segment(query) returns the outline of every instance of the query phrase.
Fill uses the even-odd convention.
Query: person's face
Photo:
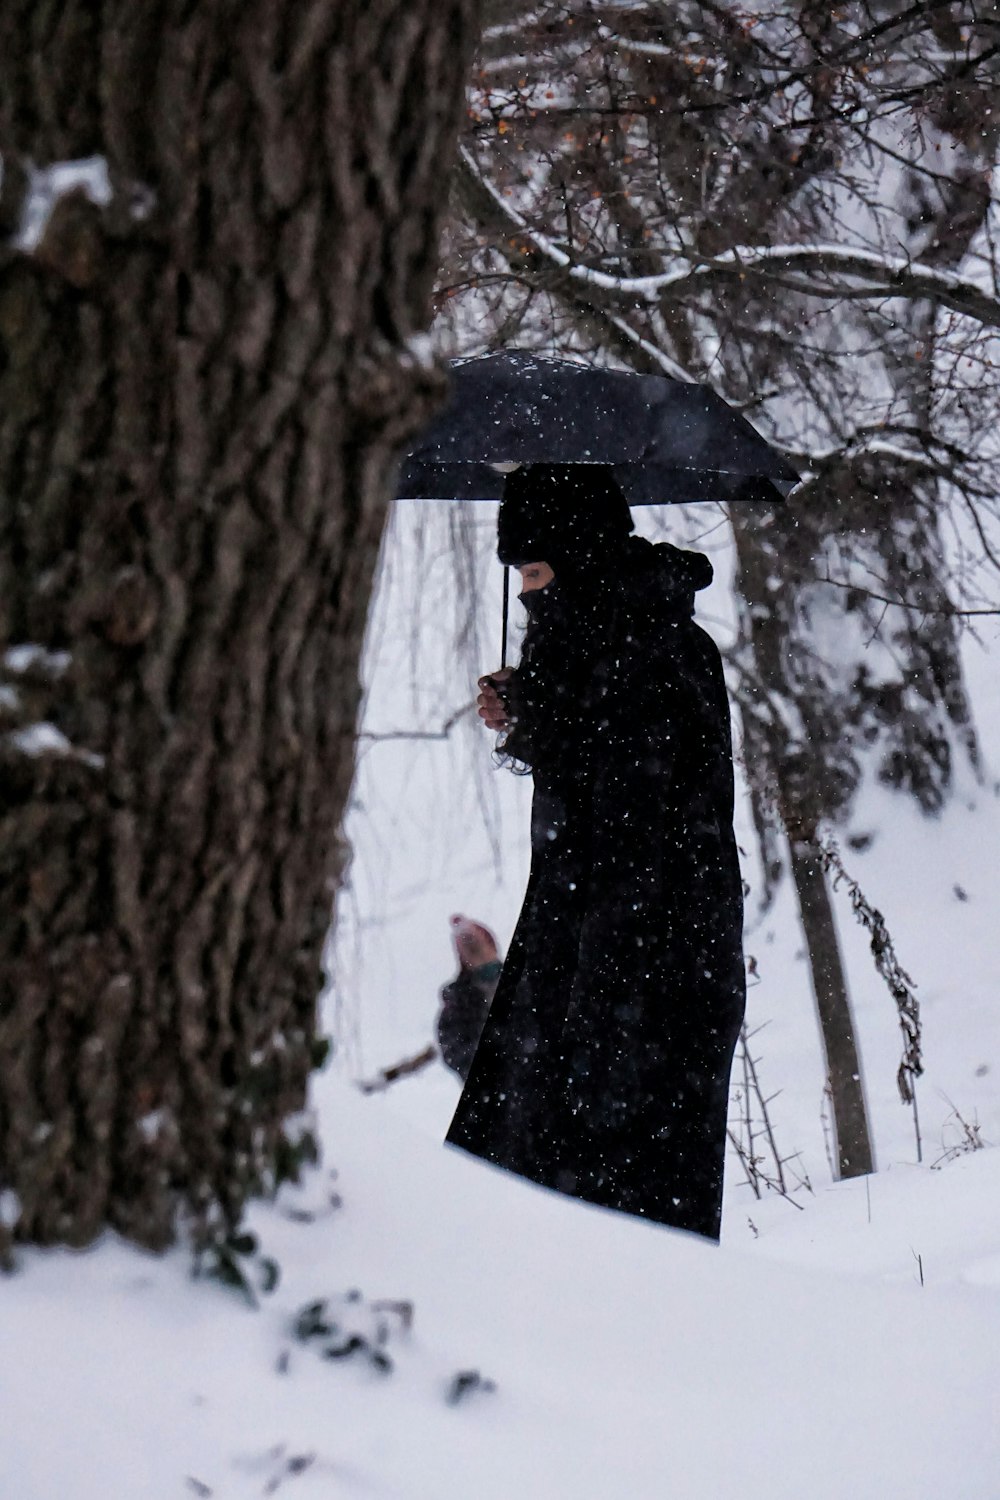
[[[522,592],[529,592],[546,587],[554,579],[554,571],[546,562],[542,561],[524,563],[518,567],[522,583]]]

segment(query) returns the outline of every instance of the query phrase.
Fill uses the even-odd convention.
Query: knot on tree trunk
[[[112,644],[124,647],[133,647],[142,643],[152,633],[158,614],[158,602],[152,579],[137,565],[127,565],[119,570],[113,579],[102,620],[103,633]]]

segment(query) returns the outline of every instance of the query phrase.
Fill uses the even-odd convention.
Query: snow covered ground
[[[884,915],[923,1004],[927,1073],[919,1088],[924,1162],[918,1165],[911,1117],[895,1093],[899,1040],[893,1007],[845,901],[837,908],[857,1014],[879,1171],[867,1181],[832,1182],[821,1123],[823,1070],[799,932],[787,890],[763,916],[752,894],[747,946],[760,974],[750,999],[755,1045],[779,1143],[814,1189],[757,1201],[730,1160],[722,1247],[563,1199],[441,1147],[458,1086],[439,1065],[368,1098],[354,1080],[427,1044],[439,985],[453,970],[447,916],[461,909],[509,937],[524,882],[527,784],[489,767],[488,743],[468,714],[444,740],[366,740],[350,827],[357,854],[334,953],[336,980],[327,1011],[340,1051],[314,1090],[326,1161],[301,1187],[253,1210],[250,1224],[283,1270],[279,1287],[255,1312],[212,1282],[191,1282],[185,1253],[150,1258],[109,1239],[88,1253],[26,1253],[20,1275],[0,1282],[0,1500],[182,1500],[186,1496],[387,1497],[424,1500],[1000,1500],[1000,946],[997,942],[998,758],[1000,629],[990,621],[968,662],[989,771],[979,784],[968,773],[943,819],[929,823],[898,797],[869,788],[847,832],[874,835],[863,853],[843,844],[845,863]],[[440,726],[471,697],[474,668],[496,665],[491,645],[467,670],[439,645],[455,577],[443,541],[430,529],[420,590],[434,627],[412,642],[412,582],[391,569],[373,629],[367,732]],[[300,1309],[323,1298],[336,1331],[301,1341],[293,1332]],[[702,614],[721,637],[728,625],[725,554],[719,553],[720,581]],[[748,878],[757,889],[749,826],[740,812]],[[970,1153],[957,1111],[987,1145]],[[495,604],[497,580],[485,569],[480,580]]]
[[[366,1100],[332,1077],[320,1089],[325,1135],[339,1166],[336,1209],[325,1172],[252,1219],[285,1273],[280,1288],[254,1313],[210,1283],[190,1283],[181,1253],[159,1261],[109,1243],[86,1255],[34,1255],[0,1302],[4,1358],[0,1367],[0,1493],[8,1500],[262,1496],[285,1488],[292,1500],[338,1495],[432,1500],[616,1500],[720,1500],[844,1500],[994,1500],[1000,1492],[1000,1245],[994,1211],[1000,1192],[1000,1151],[976,1152],[935,1173],[911,1168],[874,1178],[869,1225],[863,1183],[828,1188],[800,1215],[778,1201],[759,1242],[715,1249],[690,1237],[561,1199],[440,1147],[437,1132],[455,1096],[445,1077],[414,1079],[403,1110],[391,1096]],[[343,1331],[369,1335],[382,1317],[392,1371],[374,1369],[365,1351],[334,1360],[289,1334],[299,1308],[331,1296]],[[460,1372],[475,1372],[495,1389],[473,1385],[456,1405],[446,1399]],[[412,1304],[412,1324],[402,1310],[372,1311],[377,1302]],[[311,1224],[286,1217],[312,1209]]]

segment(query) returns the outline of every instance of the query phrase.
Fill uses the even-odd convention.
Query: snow
[[[599,288],[617,291],[628,290],[620,279],[578,265],[548,237],[529,227],[526,220],[482,174],[470,152],[460,146],[459,157],[464,169],[476,179],[479,189],[493,200],[497,211],[507,222],[511,230],[524,238],[571,279],[586,282]],[[638,347],[655,362],[664,375],[681,380],[690,380],[690,374],[665,352],[637,333],[623,317],[607,314],[607,320],[617,333]]]
[[[20,753],[32,758],[49,756],[73,760],[86,765],[92,769],[100,769],[105,765],[104,757],[74,746],[57,726],[47,721],[40,721],[2,735],[2,741]]]
[[[15,241],[17,248],[30,252],[38,247],[58,199],[74,191],[82,190],[93,203],[105,207],[113,200],[108,163],[105,157],[96,155],[91,157],[53,163],[43,168],[32,168],[29,175],[29,187],[23,211],[22,223]]]
[[[48,722],[37,722],[5,736],[6,741],[23,754],[34,757],[49,754],[67,756],[72,753],[72,745],[65,735],[53,724]]]
[[[640,277],[615,277],[576,265],[569,274],[602,289],[636,297],[654,299],[691,279],[718,271],[743,271],[769,265],[785,270],[813,268],[823,271],[842,270],[848,277],[870,276],[876,284],[875,289],[884,291],[910,289],[911,294],[927,293],[968,298],[968,311],[994,327],[1000,316],[1000,307],[991,296],[984,269],[982,285],[961,275],[932,266],[926,266],[902,256],[891,256],[863,247],[846,246],[833,242],[738,246],[712,257],[691,257],[666,272]],[[822,287],[811,287],[812,295],[822,295]]]
[[[8,648],[3,654],[2,665],[4,669],[16,675],[22,675],[32,672],[52,678],[61,676],[70,666],[72,658],[70,653],[62,651],[52,651],[37,643],[24,642]]]
[[[742,276],[749,270],[771,267],[786,273],[803,270],[825,273],[839,272],[848,279],[863,279],[873,295],[933,296],[991,328],[1000,325],[1000,305],[989,289],[984,265],[982,284],[957,273],[860,246],[846,246],[835,243],[793,243],[773,245],[741,245],[713,256],[680,255],[668,270],[645,276],[617,276],[578,263],[542,232],[531,227],[523,215],[483,176],[470,152],[464,146],[459,153],[464,169],[475,177],[479,190],[488,195],[509,226],[570,279],[623,299],[626,305],[639,301],[657,302],[668,292],[673,294],[712,275]],[[842,295],[842,285],[831,289],[821,280],[798,286],[813,296]],[[674,365],[667,354],[660,350],[660,361]]]
[[[355,1081],[429,1041],[439,985],[452,973],[448,915],[464,909],[508,940],[524,884],[529,783],[491,768],[488,739],[468,712],[443,739],[378,739],[381,731],[443,724],[470,700],[477,670],[494,665],[500,570],[483,558],[495,508],[411,507],[394,514],[370,642],[366,728],[350,826],[356,852],[332,958],[336,976],[325,1018],[339,1045],[312,1098],[325,1163],[250,1215],[250,1227],[283,1271],[280,1286],[254,1310],[210,1280],[192,1281],[187,1251],[148,1257],[108,1236],[90,1252],[22,1251],[20,1274],[0,1284],[0,1495],[11,1500],[72,1500],[359,1496],[403,1500],[727,1500],[996,1500],[1000,1490],[1000,953],[995,942],[1000,803],[993,769],[978,783],[967,768],[945,817],[930,822],[886,788],[867,787],[840,842],[846,866],[881,910],[922,1003],[926,1073],[919,1085],[923,1164],[894,1080],[901,1045],[894,1007],[843,897],[835,905],[852,989],[880,1171],[870,1179],[832,1182],[822,1134],[823,1067],[799,930],[787,886],[765,911],[745,801],[737,824],[751,890],[746,943],[758,970],[749,995],[755,1047],[781,1151],[794,1152],[814,1191],[757,1200],[730,1159],[722,1246],[561,1198],[441,1145],[459,1085],[439,1064],[368,1097]],[[999,621],[985,621],[966,642],[968,676],[987,758],[996,740]],[[338,1359],[291,1333],[300,1309],[323,1298],[341,1325],[392,1361],[381,1373],[364,1345]],[[699,601],[700,618],[723,640],[730,626],[730,554],[700,514],[718,580]],[[464,548],[468,579],[485,597],[485,616],[466,617],[456,594],[453,547]],[[694,541],[694,513],[669,518],[671,540]],[[956,1109],[986,1144],[970,1152]],[[471,1372],[463,1399],[448,1401],[460,1373]],[[640,525],[652,534],[664,518],[645,511]],[[18,1206],[0,1199],[6,1224]]]
[[[253,1214],[253,1224],[284,1269],[280,1289],[254,1313],[210,1283],[190,1283],[182,1252],[156,1261],[108,1240],[90,1254],[36,1253],[0,1302],[0,1331],[8,1356],[0,1367],[0,1486],[18,1500],[180,1497],[198,1483],[220,1498],[260,1496],[283,1475],[295,1500],[334,1494],[438,1500],[507,1500],[513,1492],[544,1500],[659,1500],[665,1492],[705,1500],[737,1492],[754,1500],[884,1500],[885,1495],[992,1500],[1000,1464],[1000,1341],[996,1338],[1000,1267],[995,1226],[985,1227],[983,1207],[1000,1193],[1000,1152],[981,1152],[934,1174],[922,1169],[874,1179],[869,1226],[862,1183],[831,1186],[804,1215],[787,1214],[772,1248],[714,1248],[687,1236],[565,1200],[440,1147],[437,1133],[456,1092],[444,1076],[412,1080],[404,1111],[389,1097],[364,1100],[334,1075],[319,1088],[325,1136],[337,1158],[343,1207],[324,1209],[327,1176]],[[377,1301],[413,1303],[413,1330],[392,1318],[386,1350],[395,1368],[382,1375],[363,1358],[328,1360],[290,1338],[291,1323],[305,1303],[361,1289],[360,1317]],[[457,1373],[475,1370],[496,1386],[451,1406],[445,1398]],[[309,1225],[286,1216],[311,1207],[318,1217]],[[926,1282],[920,1287],[913,1250],[923,1255]]]
[[[406,350],[416,365],[420,368],[426,370],[432,370],[436,368],[435,357],[435,349],[430,335],[426,333],[416,333],[410,335],[406,341]]]
[[[138,1128],[145,1142],[152,1142],[161,1134],[167,1122],[167,1116],[163,1110],[156,1110],[148,1113],[138,1120]]]

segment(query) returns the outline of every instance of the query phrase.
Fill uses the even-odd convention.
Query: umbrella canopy
[[[515,351],[453,362],[450,401],[403,462],[398,497],[497,501],[503,494],[503,468],[532,463],[572,463],[609,465],[630,504],[684,503],[703,500],[781,502],[800,476],[746,421],[709,388],[660,376],[638,376]]]

